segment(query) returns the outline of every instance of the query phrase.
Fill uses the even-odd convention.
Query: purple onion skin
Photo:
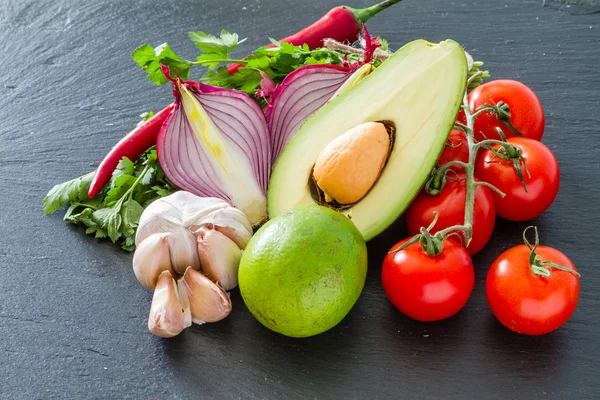
[[[350,76],[354,72],[353,68],[335,65],[323,64],[319,65],[310,65],[299,68],[288,75],[272,94],[269,103],[269,128],[271,140],[272,163],[276,161],[285,146],[305,121],[316,111],[324,105]],[[304,102],[308,102],[301,109],[292,110]]]

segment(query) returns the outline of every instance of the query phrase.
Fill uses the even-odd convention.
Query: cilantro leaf
[[[194,42],[197,48],[203,52],[207,53],[211,53],[220,54],[226,57],[227,53],[227,47],[223,41],[213,35],[202,32],[190,32],[189,35],[190,39]]]
[[[171,77],[174,78],[178,75],[184,79],[188,79],[191,62],[176,55],[166,42],[154,48],[148,44],[142,45],[132,53],[133,60],[148,74],[148,78],[156,85],[160,85],[168,82],[161,69],[161,64],[171,67]]]
[[[153,111],[149,111],[141,114],[138,116],[142,119],[137,123],[136,127],[141,125],[148,120],[154,116],[154,112]]]
[[[126,237],[122,245],[122,249],[127,251],[131,252],[135,250],[135,237],[133,236],[129,236],[127,237]]]
[[[109,237],[114,244],[120,236],[119,228],[121,227],[122,219],[120,212],[121,206],[119,201],[118,203],[111,207],[105,208],[100,209],[93,212],[92,216],[92,220],[101,228],[106,230]]]
[[[377,36],[377,38],[381,46],[380,47],[381,50],[383,51],[387,51],[389,50],[389,46],[388,41],[380,36]]]
[[[222,60],[227,58],[227,56],[225,56],[215,53],[206,53],[197,57],[197,61],[202,63],[212,70],[216,69],[218,65]]]
[[[225,31],[227,30],[222,30],[218,39],[216,36],[202,32],[190,32],[189,35],[190,39],[194,42],[197,48],[202,52],[221,56],[220,58],[226,58],[238,45],[247,39],[239,40],[238,34]]]
[[[115,170],[112,175],[113,181],[117,180],[123,176],[133,176],[135,173],[135,166],[133,162],[127,157],[123,157],[119,162]],[[113,182],[115,186],[121,186],[123,185]]]
[[[95,238],[100,239],[108,237],[107,231],[104,229],[97,226],[91,226],[93,227],[88,227],[86,230],[86,234],[94,234]]]
[[[51,189],[43,200],[44,210],[46,214],[52,214],[68,203],[77,200],[83,200],[87,198],[87,194],[93,178],[96,172],[91,172],[87,174],[61,184],[56,185]]]
[[[131,236],[135,235],[135,229],[138,225],[139,221],[144,209],[138,202],[132,199],[130,199],[124,203],[121,209],[121,214],[123,225],[122,231],[125,236]]]
[[[144,44],[136,49],[131,55],[137,65],[142,66],[142,67],[146,65],[155,60],[155,56],[156,56],[154,48],[148,44]]]
[[[124,158],[120,161],[109,182],[99,194],[91,199],[86,197],[94,172],[56,186],[50,191],[44,200],[44,208],[53,212],[57,210],[67,203],[71,203],[63,218],[66,222],[86,226],[85,233],[100,239],[109,238],[112,242],[120,241],[123,249],[130,251],[135,250],[135,236],[141,215],[146,206],[157,199],[172,194],[176,189],[166,178],[158,162],[154,146],[134,161]]]

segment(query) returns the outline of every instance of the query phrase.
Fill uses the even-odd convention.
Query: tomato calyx
[[[434,196],[439,195],[442,191],[448,179],[453,180],[458,180],[458,173],[454,170],[449,167],[459,164],[464,166],[464,163],[460,161],[451,161],[443,165],[434,169],[425,184],[424,188],[427,193]],[[452,172],[456,177],[451,177],[447,176]]]
[[[425,189],[428,194],[433,195],[439,195],[441,192],[446,182],[446,171],[442,168],[435,168],[432,173],[428,179],[425,184]]]
[[[571,273],[579,278],[581,277],[580,273],[572,269],[550,261],[543,261],[540,256],[540,255],[535,252],[539,245],[539,234],[536,226],[528,226],[523,233],[523,240],[525,244],[530,250],[529,263],[531,266],[532,273],[537,276],[541,276],[545,278],[549,278],[553,271],[551,270],[556,269]],[[527,230],[533,229],[535,233],[535,238],[534,245],[531,244],[527,238]]]
[[[500,129],[497,127],[497,133],[502,136],[502,141],[490,140],[486,140],[480,143],[482,147],[494,153],[494,157],[488,162],[491,162],[496,157],[512,162],[514,168],[525,191],[528,192],[526,184],[524,179],[523,170],[526,172],[528,177],[531,177],[527,167],[526,161],[522,154],[522,149],[506,142],[506,138]],[[500,144],[501,148],[497,149],[490,146],[491,143]]]
[[[510,121],[511,115],[510,111],[510,107],[506,102],[500,101],[495,104],[483,104],[476,109],[476,114],[487,111],[489,116],[494,116],[506,126],[515,136],[520,137],[524,137],[519,131]]]
[[[443,251],[443,242],[452,235],[456,235],[459,239],[460,243],[464,244],[464,239],[457,231],[463,231],[466,237],[470,237],[472,228],[463,226],[456,226],[439,231],[433,235],[429,232],[433,229],[439,218],[439,213],[435,212],[434,218],[431,224],[426,228],[421,226],[420,233],[414,236],[404,244],[388,252],[389,255],[403,250],[417,242],[420,244],[422,251],[430,257],[434,257],[441,254]]]

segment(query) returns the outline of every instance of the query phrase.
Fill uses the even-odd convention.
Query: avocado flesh
[[[458,43],[448,39],[436,45],[421,39],[406,44],[376,70],[357,84],[330,101],[311,116],[301,127],[284,149],[274,166],[268,189],[268,211],[271,219],[298,206],[314,203],[308,184],[313,166],[319,154],[333,139],[359,124],[370,121],[391,121],[396,127],[395,143],[382,174],[368,193],[357,203],[342,212],[349,215],[367,241],[382,232],[402,214],[420,190],[434,165],[454,124],[465,91],[468,71],[465,53]]]

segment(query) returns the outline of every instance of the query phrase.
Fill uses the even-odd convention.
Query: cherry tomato
[[[479,106],[487,103],[492,105],[497,104],[501,101],[509,105],[510,122],[523,136],[540,141],[544,132],[545,118],[543,109],[539,99],[532,90],[522,83],[514,80],[494,80],[477,87],[470,92],[468,97],[470,109],[474,111]],[[474,123],[474,134],[477,141],[485,139],[501,139],[494,128],[499,127],[504,133],[507,138],[516,137],[507,126],[494,115],[483,113],[477,117]]]
[[[438,160],[438,165],[441,166],[451,161],[461,161],[467,163],[469,160],[469,149],[466,134],[461,130],[454,129],[450,134],[443,150]],[[451,167],[454,171],[463,172],[463,168],[455,165]]]
[[[507,142],[521,149],[525,162],[526,170],[521,163],[523,177],[528,191],[523,187],[512,162],[494,154],[491,150],[486,150],[476,163],[475,173],[478,178],[495,186],[505,194],[503,198],[497,193],[493,193],[496,205],[496,212],[499,217],[514,221],[522,221],[534,218],[543,213],[552,203],[557,195],[560,183],[560,174],[558,162],[550,149],[542,143],[532,139],[515,137],[507,140]],[[498,149],[500,145],[493,148]]]
[[[514,332],[531,335],[539,335],[553,331],[565,323],[573,313],[578,303],[580,284],[577,276],[569,272],[553,268],[549,277],[534,274],[529,263],[530,249],[524,244],[513,247],[501,254],[493,263],[488,273],[486,283],[486,295],[488,303],[493,313],[502,324]],[[545,261],[550,261],[575,270],[574,265],[564,254],[557,250],[546,246],[539,246],[535,252]]]
[[[474,286],[474,268],[470,257],[466,249],[457,242],[447,238],[443,243],[443,249],[440,255],[430,257],[422,248],[419,241],[396,253],[390,253],[385,257],[382,270],[382,282],[384,291],[394,306],[407,316],[420,321],[434,321],[447,318],[457,313],[467,303]],[[392,251],[410,240],[406,239],[393,246]]]
[[[454,225],[462,225],[464,221],[466,193],[466,179],[464,175],[458,175],[454,181],[450,174],[441,192],[437,195],[430,195],[424,190],[420,193],[409,207],[405,214],[408,233],[413,236],[419,233],[421,227],[428,227],[434,219],[436,210],[439,214],[438,220],[430,233],[432,234]],[[496,209],[491,189],[481,186],[477,186],[475,194],[473,221],[473,231],[472,240],[467,249],[471,255],[476,254],[485,246],[491,237],[495,223]]]

